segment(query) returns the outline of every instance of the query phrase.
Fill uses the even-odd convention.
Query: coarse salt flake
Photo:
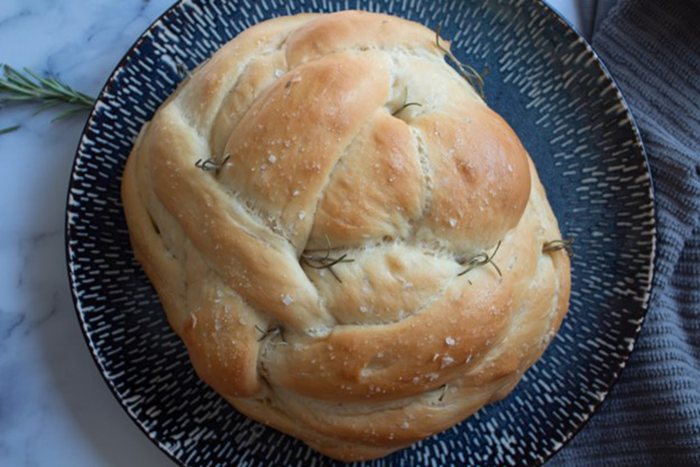
[[[449,366],[453,363],[454,363],[454,359],[448,355],[444,355],[441,362],[441,369],[443,369]]]
[[[288,294],[287,294],[283,296],[282,301],[285,306],[288,306],[292,304],[294,300],[292,296]]]

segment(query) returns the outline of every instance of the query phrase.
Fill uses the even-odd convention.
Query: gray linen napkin
[[[598,0],[597,12],[591,12],[593,46],[615,78],[633,111],[649,156],[656,193],[658,240],[653,293],[647,319],[628,366],[605,402],[588,424],[550,463],[554,466],[647,466],[651,465],[700,466],[700,0],[619,0],[602,14],[601,5],[610,1]]]

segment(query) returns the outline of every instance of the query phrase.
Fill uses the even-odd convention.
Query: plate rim
[[[639,148],[649,181],[650,216],[651,250],[649,260],[649,274],[643,288],[642,314],[627,351],[618,361],[616,370],[605,380],[607,387],[601,397],[591,404],[590,409],[574,429],[566,433],[565,438],[557,443],[553,448],[544,452],[533,466],[541,466],[549,461],[566,447],[571,440],[585,427],[606,401],[620,379],[635,348],[648,314],[656,270],[658,235],[657,202],[650,162],[643,139],[632,110],[613,75],[590,43],[576,27],[553,7],[541,0],[536,0],[530,4],[532,9],[538,9],[558,23],[584,45],[586,53],[594,58],[593,64],[598,67],[616,94],[629,121],[633,137]],[[126,413],[134,424],[145,434],[147,438],[178,466],[187,467],[155,434],[147,429],[126,403],[107,373],[94,345],[83,314],[81,300],[77,293],[76,280],[73,269],[71,238],[72,233],[70,204],[75,181],[76,169],[87,138],[92,132],[92,125],[100,106],[108,95],[107,91],[119,76],[121,71],[154,29],[161,26],[164,20],[185,6],[190,0],[178,0],[159,15],[139,36],[127,50],[112,71],[101,89],[85,123],[72,162],[66,198],[66,211],[64,219],[64,245],[66,266],[73,306],[79,323],[82,335],[91,356],[100,374],[120,406]]]
[[[82,131],[71,167],[70,175],[66,198],[66,212],[64,222],[64,246],[67,272],[73,305],[79,323],[82,336],[97,369],[119,406],[146,437],[154,445],[178,466],[187,467],[153,433],[148,430],[133,412],[117,389],[113,381],[109,378],[93,344],[92,339],[83,315],[81,301],[77,294],[76,283],[73,270],[71,241],[70,201],[74,186],[76,169],[87,136],[91,134],[91,128],[99,107],[107,94],[107,90],[117,78],[129,59],[134,55],[136,50],[146,39],[148,35],[168,17],[184,6],[187,0],[177,0],[155,19],[139,36],[127,50],[111,72],[108,79],[102,87],[89,114]]]
[[[638,144],[642,155],[649,182],[649,191],[651,222],[649,229],[651,233],[651,250],[649,260],[649,275],[645,286],[642,307],[643,312],[627,352],[619,359],[617,369],[606,382],[608,385],[607,389],[599,400],[592,404],[591,408],[584,419],[570,432],[566,436],[559,446],[543,457],[538,467],[543,465],[563,450],[574,437],[583,430],[609,397],[622,375],[636,346],[648,314],[656,269],[658,234],[657,201],[655,194],[654,181],[647,151],[633,112],[616,80],[605,63],[585,36],[569,20],[559,13],[557,9],[541,0],[535,2],[541,7],[565,28],[575,35],[584,45],[587,51],[595,58],[594,65],[598,67],[607,79],[617,95],[629,120],[634,138]]]

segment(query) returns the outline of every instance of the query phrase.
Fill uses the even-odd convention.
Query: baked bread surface
[[[380,457],[454,425],[488,403],[505,397],[551,341],[569,305],[570,259],[564,251],[542,252],[545,242],[562,238],[531,159],[508,124],[488,107],[463,77],[446,63],[433,32],[418,24],[386,15],[349,11],[276,18],[252,27],[230,41],[186,79],[143,128],[130,156],[123,176],[122,195],[134,252],[159,294],[173,330],[184,340],[197,374],[242,413],[299,438],[321,453],[346,461]],[[493,255],[493,262],[465,271],[479,254]],[[344,261],[324,268],[344,255]]]

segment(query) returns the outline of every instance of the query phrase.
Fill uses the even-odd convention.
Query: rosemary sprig
[[[260,342],[271,336],[279,334],[281,338],[282,342],[286,343],[286,340],[284,336],[284,332],[281,326],[269,328],[268,330],[264,330],[255,324],[255,329],[261,333],[261,337],[256,341]]]
[[[490,264],[495,268],[501,278],[503,277],[500,269],[497,265],[493,260],[493,259],[499,250],[502,242],[499,241],[494,251],[490,256],[485,252],[480,253],[469,260],[466,269],[459,273],[458,276],[461,276],[466,274],[472,270],[478,267]]]
[[[439,402],[442,402],[446,394],[448,389],[448,385],[446,384],[442,386],[442,390],[441,394],[438,399]]]
[[[341,283],[343,282],[338,276],[333,269],[333,266],[342,263],[347,263],[352,262],[355,260],[347,258],[347,254],[344,254],[339,257],[331,257],[332,247],[329,238],[326,236],[327,245],[326,256],[316,256],[306,253],[302,254],[301,259],[302,263],[314,269],[328,269],[336,280]]]
[[[573,248],[574,238],[572,237],[567,240],[562,239],[554,240],[544,243],[542,251],[545,252],[550,252],[562,250],[565,250],[571,259],[575,258],[574,257],[574,252]]]
[[[176,65],[175,70],[179,77],[182,79],[189,77],[191,77],[192,73],[183,62],[177,59],[176,58],[175,65]]]
[[[392,116],[395,116],[402,112],[404,109],[410,106],[417,106],[422,107],[422,104],[417,102],[407,102],[408,98],[408,88],[405,89],[405,94],[403,102],[401,107],[396,110],[392,113]]]
[[[217,175],[222,168],[223,168],[230,158],[230,155],[226,155],[220,164],[218,163],[215,157],[210,158],[206,159],[198,159],[195,163],[195,167],[196,167],[204,171],[214,171]]]
[[[440,42],[440,38],[441,24],[438,24],[436,31],[436,45],[443,53],[447,55],[450,59],[457,67],[462,75],[467,81],[478,93],[484,100],[485,98],[484,85],[483,76],[472,67],[459,61],[450,50],[442,46]]]
[[[0,135],[2,135],[13,132],[20,128],[19,124],[14,126],[8,127],[0,130]]]
[[[67,105],[71,107],[61,113],[51,121],[60,120],[82,110],[89,110],[94,104],[94,98],[77,91],[65,84],[52,77],[43,78],[25,67],[22,73],[6,64],[1,66],[4,76],[0,80],[0,104],[12,102],[18,103],[35,101],[43,103],[34,115],[60,105]],[[19,125],[0,130],[0,135],[16,131],[20,126]]]

